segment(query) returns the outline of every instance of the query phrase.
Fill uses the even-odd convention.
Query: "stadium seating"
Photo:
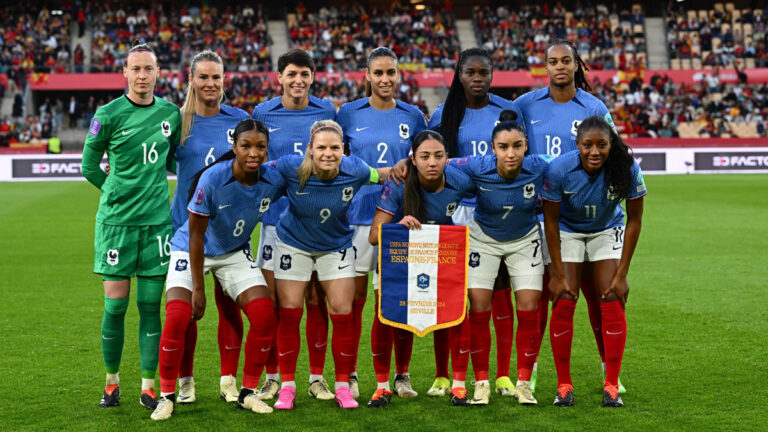
[[[23,69],[26,73],[39,72],[70,72],[70,24],[71,18],[68,13],[55,14],[49,9],[43,6],[37,6],[33,3],[27,3],[0,7],[0,50],[0,73],[7,73],[11,69]]]
[[[733,66],[735,62],[747,68],[760,67],[768,67],[768,54],[766,36],[768,9],[736,9],[733,3],[715,3],[712,9],[686,10],[681,6],[676,9],[668,10],[666,15],[667,37],[671,69],[691,69]]]
[[[300,48],[311,52],[319,70],[330,71],[344,71],[359,70],[365,67],[367,52],[379,46],[391,47],[399,58],[400,63],[414,68],[447,69],[453,68],[460,52],[460,47],[456,32],[455,19],[451,11],[410,8],[397,6],[389,11],[374,9],[369,11],[355,3],[348,8],[323,8],[309,14],[301,4],[294,13],[287,14],[287,23],[290,39],[289,43],[292,48]]]
[[[480,44],[492,54],[496,70],[522,70],[544,62],[544,51],[550,42],[556,39],[567,39],[576,46],[580,56],[594,69],[625,69],[635,65],[643,66],[645,62],[646,48],[643,12],[639,4],[632,5],[632,10],[611,11],[604,5],[567,11],[558,5],[552,10],[546,3],[542,6],[535,5],[512,9],[502,6],[494,9],[488,6],[475,8],[473,14],[476,36]]]

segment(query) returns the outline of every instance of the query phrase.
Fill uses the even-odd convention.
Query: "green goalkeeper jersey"
[[[153,103],[147,106],[136,105],[124,95],[101,107],[97,110],[87,133],[83,154],[82,171],[85,178],[102,191],[96,221],[104,224],[127,226],[143,226],[170,223],[169,191],[166,169],[173,169],[173,155],[180,136],[180,110],[173,104],[163,99],[155,97]],[[99,166],[106,150],[109,166],[109,176]]]

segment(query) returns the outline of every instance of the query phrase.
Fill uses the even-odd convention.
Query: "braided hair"
[[[460,77],[464,66],[468,58],[475,56],[486,58],[493,70],[493,62],[491,57],[484,48],[471,48],[461,52],[459,59],[456,65],[452,82],[447,96],[443,106],[440,132],[444,139],[447,153],[449,157],[458,157],[458,131],[464,116],[466,107],[465,90],[461,82]]]
[[[566,46],[571,52],[574,60],[577,64],[577,69],[574,76],[574,83],[576,87],[586,91],[591,91],[592,89],[586,78],[585,72],[590,70],[581,57],[579,56],[576,48],[569,40],[557,39],[547,47],[545,53],[548,53],[550,49],[556,46]]]

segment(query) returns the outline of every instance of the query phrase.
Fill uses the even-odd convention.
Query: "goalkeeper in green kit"
[[[142,375],[142,391],[139,403],[153,411],[157,403],[154,384],[158,361],[158,349],[161,332],[160,306],[168,264],[172,230],[166,169],[172,167],[172,159],[180,134],[179,109],[173,104],[152,95],[158,74],[157,57],[149,46],[140,44],[127,51],[123,72],[128,81],[129,93],[97,109],[89,128],[83,153],[82,172],[86,179],[102,191],[95,225],[94,258],[94,272],[102,276],[105,295],[105,307],[101,330],[101,340],[106,372],[106,387],[99,406],[110,407],[119,405],[120,392],[118,375],[124,340],[124,318],[129,302],[130,280],[136,275],[136,297],[139,314],[139,341]],[[108,157],[109,176],[99,167],[105,151]]]

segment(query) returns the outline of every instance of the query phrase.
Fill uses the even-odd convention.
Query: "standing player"
[[[507,267],[509,278],[505,285],[511,284],[514,288],[518,328],[516,341],[517,351],[517,382],[513,394],[521,404],[537,404],[530,391],[530,378],[539,341],[538,332],[538,303],[541,292],[543,269],[541,254],[541,232],[534,212],[548,162],[538,156],[527,156],[527,140],[522,127],[514,121],[516,114],[506,109],[500,116],[500,123],[493,129],[492,140],[493,155],[452,159],[451,164],[470,176],[477,189],[477,207],[470,224],[470,247],[468,280],[470,305],[469,320],[472,337],[469,348],[475,374],[475,392],[471,402],[466,399],[466,390],[454,384],[452,402],[457,405],[485,405],[489,403],[490,387],[488,379],[491,338],[489,324],[494,283],[500,263]],[[466,367],[461,373],[466,374]]]
[[[461,53],[445,103],[437,108],[430,119],[429,129],[440,132],[445,139],[448,157],[482,156],[490,151],[491,132],[498,121],[501,111],[507,109],[518,111],[510,101],[489,93],[493,75],[493,64],[491,58],[486,51],[480,48],[471,48]],[[511,396],[514,391],[514,385],[508,377],[513,335],[513,316],[510,287],[507,282],[506,267],[501,265],[499,279],[493,295],[493,317],[497,338],[497,368],[496,391]],[[436,379],[427,393],[432,396],[443,396],[449,388],[447,364],[449,346],[446,331],[437,331],[433,334],[435,339]],[[454,215],[454,223],[464,225],[469,224],[475,205],[475,200],[464,200]],[[460,364],[468,363],[468,353],[461,351],[450,355],[461,357],[457,359]]]
[[[576,149],[576,133],[578,125],[583,119],[593,115],[601,116],[613,127],[613,122],[608,110],[600,100],[588,93],[591,89],[585,77],[586,66],[570,42],[557,40],[546,51],[546,67],[549,79],[549,87],[527,93],[516,99],[514,103],[522,113],[529,140],[531,153],[556,157]],[[582,279],[582,291],[587,302],[590,320],[605,371],[605,353],[602,341],[600,311],[599,303],[594,293],[591,265],[585,264]],[[549,297],[548,290],[549,279],[545,274],[544,283],[544,291],[539,304],[541,338],[546,328]],[[537,372],[535,364],[530,387],[535,391]],[[549,265],[546,244],[543,248],[545,265]],[[624,393],[623,387],[619,383],[620,391]]]
[[[181,142],[175,153],[177,165],[178,178],[171,208],[174,233],[187,221],[189,214],[187,207],[189,191],[195,174],[233,148],[235,127],[242,119],[250,117],[245,111],[220,103],[224,97],[224,79],[223,64],[219,55],[210,51],[203,51],[193,57],[190,64],[190,75],[186,98],[181,109]],[[214,278],[215,287],[214,294],[219,316],[218,331],[218,341],[221,363],[220,396],[228,402],[236,402],[238,395],[236,379],[243,334],[242,318],[237,303],[225,295],[219,280]],[[195,389],[193,377],[193,364],[197,335],[197,324],[194,320],[189,325],[185,339],[185,354],[180,368],[179,393],[176,399],[177,403],[190,403],[195,401]]]
[[[267,126],[270,135],[269,160],[275,160],[282,156],[290,154],[303,155],[306,151],[311,126],[316,120],[334,120],[337,112],[331,102],[309,95],[310,87],[314,79],[315,65],[310,55],[305,51],[298,49],[292,49],[278,58],[278,79],[282,86],[282,96],[258,105],[253,112],[253,118],[261,121]],[[307,302],[306,336],[309,354],[310,372],[310,394],[319,399],[329,400],[334,398],[323,375],[328,335],[328,318],[324,299],[314,299]],[[257,262],[271,291],[275,292],[274,280],[276,229],[281,214],[288,206],[288,199],[280,199],[262,219]],[[268,361],[266,379],[258,397],[264,399],[272,399],[279,389],[278,361],[275,341]]]
[[[119,371],[124,339],[124,319],[129,301],[130,279],[135,275],[137,279],[137,304],[139,312],[139,341],[142,375],[141,405],[154,410],[157,404],[154,387],[161,327],[160,318],[160,304],[170,251],[171,225],[166,168],[171,166],[173,151],[179,140],[179,111],[176,106],[152,95],[158,74],[156,55],[147,44],[139,44],[127,51],[123,73],[128,81],[129,93],[99,108],[92,121],[85,142],[82,166],[83,176],[102,191],[96,219],[94,249],[94,272],[102,276],[105,296],[105,306],[101,334],[103,355],[106,368],[106,387],[99,406],[110,407],[120,405]],[[100,169],[100,163],[106,150],[110,169],[110,176]]]
[[[442,136],[433,131],[427,130],[416,135],[413,140],[412,153],[406,161],[407,172],[405,182],[396,186],[393,182],[385,184],[376,205],[376,211],[371,227],[368,239],[371,245],[378,245],[379,224],[388,223],[394,220],[410,229],[421,229],[421,224],[453,225],[452,217],[461,200],[472,196],[474,187],[469,177],[453,166],[446,166],[447,154]],[[374,367],[376,373],[377,389],[369,402],[368,407],[379,408],[389,404],[392,395],[389,384],[390,365],[393,337],[401,337],[401,333],[409,333],[410,348],[412,348],[412,333],[381,324],[378,320],[379,301],[377,295],[375,309],[376,315],[371,337]],[[396,378],[395,389],[402,398],[398,388],[398,382]],[[407,368],[408,364],[401,365],[399,358],[397,366]],[[460,329],[462,325],[446,330]],[[410,357],[402,360],[409,361]]]
[[[550,338],[558,379],[558,388],[554,403],[557,406],[572,406],[574,402],[570,368],[571,345],[573,337],[573,319],[583,262],[591,262],[594,268],[595,296],[599,298],[602,322],[602,337],[606,355],[606,377],[604,382],[603,407],[622,407],[623,403],[618,391],[618,379],[626,341],[627,323],[624,309],[629,290],[626,277],[641,230],[644,197],[647,192],[641,171],[630,150],[602,116],[592,116],[584,120],[577,129],[577,151],[567,153],[551,163],[543,188],[545,227],[552,260],[550,290],[554,304],[550,326]],[[626,200],[627,216],[625,229],[621,200]]]
[[[184,353],[184,341],[191,318],[198,320],[202,318],[206,306],[204,272],[212,272],[222,284],[222,289],[244,311],[251,325],[247,337],[242,390],[237,401],[241,407],[261,414],[272,412],[272,408],[256,397],[255,392],[271,346],[275,325],[274,306],[265,281],[252,256],[249,239],[253,230],[272,202],[284,193],[285,182],[274,167],[261,166],[267,159],[268,132],[263,123],[250,119],[245,119],[238,123],[233,133],[233,148],[208,167],[202,170],[193,180],[194,193],[189,201],[189,218],[176,233],[171,242],[170,270],[166,286],[166,319],[161,340],[160,360],[161,398],[151,417],[154,421],[169,419],[174,409],[176,380]]]
[[[278,409],[293,409],[296,391],[295,372],[300,346],[299,326],[303,310],[302,303],[314,269],[320,284],[328,299],[328,307],[333,324],[332,349],[335,367],[335,399],[342,408],[355,408],[359,406],[350,393],[349,378],[356,353],[354,342],[353,306],[355,288],[354,252],[352,246],[353,229],[349,225],[346,214],[355,193],[367,182],[376,183],[389,172],[389,168],[374,169],[355,156],[343,157],[343,131],[333,120],[323,120],[313,124],[305,156],[289,155],[277,160],[277,167],[286,180],[290,207],[282,216],[277,226],[277,243],[276,256],[279,262],[275,272],[280,309],[278,329],[278,346],[282,386],[274,407]]]
[[[372,167],[391,167],[396,162],[407,157],[411,144],[411,138],[426,128],[424,117],[418,108],[395,99],[399,76],[397,58],[390,48],[380,47],[371,51],[368,57],[366,73],[366,97],[343,105],[338,112],[337,121],[345,132],[344,141],[348,146],[349,153],[358,157]],[[355,324],[355,346],[359,345],[362,323],[362,314],[367,296],[368,276],[376,265],[376,249],[367,241],[375,209],[376,201],[381,192],[381,186],[370,185],[362,187],[351,203],[348,211],[349,223],[354,227],[353,247],[356,258],[356,295],[354,304]],[[418,395],[411,386],[408,368],[412,349],[413,337],[412,332],[392,330],[374,318],[372,333],[372,346],[385,346],[391,350],[385,341],[374,340],[374,338],[392,338],[391,330],[396,333],[395,345],[397,368],[395,382],[395,392],[401,397],[414,397]],[[352,384],[357,381],[356,367],[350,378]],[[387,383],[388,379],[389,360],[387,360]],[[380,356],[374,355],[374,365]],[[352,394],[357,396],[353,384]]]

